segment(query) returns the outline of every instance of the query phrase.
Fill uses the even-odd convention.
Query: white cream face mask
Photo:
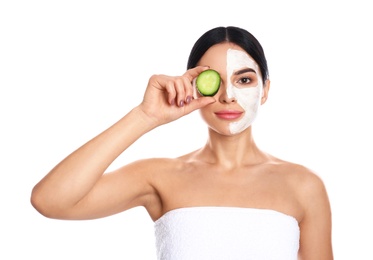
[[[263,87],[263,83],[258,65],[256,63],[248,54],[243,51],[231,49],[227,49],[227,78],[229,79],[227,83],[227,96],[230,98],[234,98],[237,102],[245,111],[244,116],[239,121],[230,123],[229,128],[231,134],[234,134],[242,132],[250,126],[256,117],[259,109],[262,95]],[[256,73],[257,77],[257,85],[244,88],[239,88],[233,84],[230,80],[235,71],[240,70],[245,68],[249,68],[253,69]]]

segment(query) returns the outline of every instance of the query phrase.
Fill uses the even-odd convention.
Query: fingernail
[[[182,107],[184,106],[184,102],[185,101],[181,100],[179,106]]]
[[[191,101],[191,96],[187,96],[186,100],[186,104],[189,104]]]

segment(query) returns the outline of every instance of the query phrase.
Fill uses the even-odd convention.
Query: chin
[[[216,134],[224,136],[233,136],[238,135],[245,131],[245,130],[234,133],[233,134],[229,128],[228,126],[226,129],[217,129],[213,127],[209,127],[210,131]]]

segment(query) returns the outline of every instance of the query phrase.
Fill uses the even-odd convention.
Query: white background
[[[373,51],[372,29],[373,19],[369,1],[262,1],[96,1],[67,0],[63,1],[0,1],[0,108],[1,122],[0,147],[1,155],[0,204],[1,208],[0,237],[0,259],[155,259],[153,224],[144,209],[137,208],[103,219],[87,221],[64,221],[47,219],[35,211],[29,203],[31,189],[51,168],[72,151],[109,126],[140,102],[149,77],[156,73],[178,75],[183,73],[192,44],[201,34],[215,26],[235,25],[248,29],[260,40],[266,52],[272,84],[269,97],[254,125],[254,134],[259,147],[281,158],[303,164],[317,172],[323,179],[328,190],[333,212],[333,239],[335,260],[373,259],[372,244],[372,144],[372,67]],[[136,159],[157,156],[177,156],[203,145],[206,137],[206,129],[197,112],[145,135],[113,163],[113,168]]]

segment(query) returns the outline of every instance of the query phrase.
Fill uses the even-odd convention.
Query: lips
[[[215,112],[216,116],[219,118],[227,120],[233,120],[239,118],[242,114],[244,112],[233,110],[225,110],[223,111]]]

